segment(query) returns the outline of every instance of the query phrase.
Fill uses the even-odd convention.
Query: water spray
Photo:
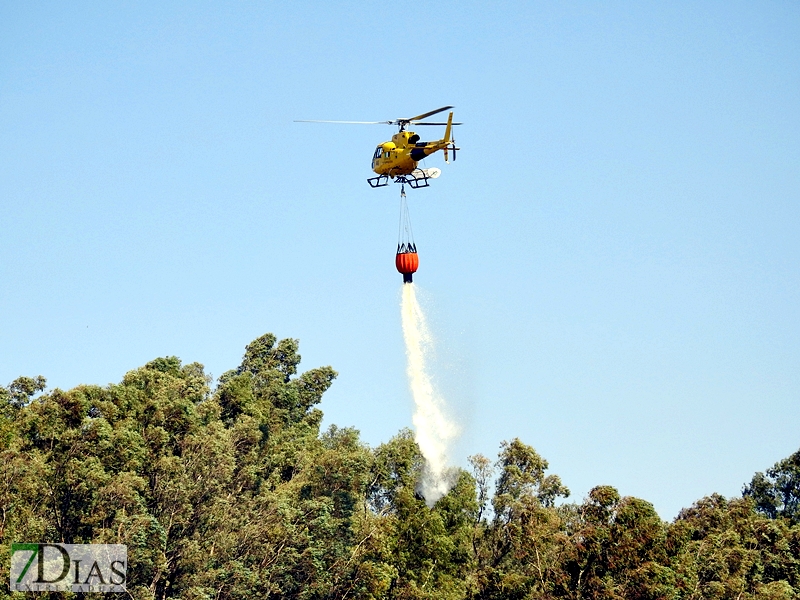
[[[416,298],[414,283],[402,286],[402,302],[401,307],[402,323],[407,359],[407,373],[415,407],[412,419],[415,431],[415,439],[425,459],[425,468],[418,489],[430,508],[455,485],[455,471],[448,467],[450,445],[459,434],[458,427],[448,417],[444,400],[435,387],[427,367],[433,348],[431,335],[423,311]]]

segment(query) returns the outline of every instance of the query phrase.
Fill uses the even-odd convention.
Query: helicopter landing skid
[[[429,177],[416,177],[412,176],[400,176],[395,179],[395,183],[406,184],[406,183],[413,189],[417,189],[427,187],[429,187]]]
[[[368,178],[367,181],[372,188],[384,187],[388,185],[389,181],[389,177],[386,175],[380,175],[373,178]]]
[[[413,189],[429,187],[429,177],[424,176],[420,177],[416,177],[412,175],[402,175],[394,178],[392,182],[403,185],[408,184]],[[368,178],[367,181],[372,188],[386,187],[389,183],[389,175],[381,175],[373,178]]]

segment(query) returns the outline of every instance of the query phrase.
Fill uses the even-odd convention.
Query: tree
[[[800,527],[789,528],[787,520],[769,518],[756,511],[751,498],[728,500],[717,494],[697,501],[691,508],[683,509],[669,529],[667,545],[669,549],[670,561],[681,597],[703,599],[729,599],[783,598],[788,600],[796,597],[791,590],[800,584]]]
[[[699,501],[667,526],[645,500],[621,496],[612,486],[596,486],[581,504],[558,503],[570,493],[536,450],[517,439],[502,444],[496,463],[479,455],[470,458],[475,476],[455,468],[453,488],[430,509],[418,491],[425,460],[409,429],[373,450],[361,441],[357,430],[332,426],[320,433],[321,412],[316,407],[337,374],[329,366],[299,372],[298,341],[265,334],[247,346],[240,366],[223,374],[215,389],[199,363],[184,364],[176,357],[160,357],[126,374],[119,384],[44,392],[45,378],[20,378],[0,390],[0,570],[9,568],[10,541],[58,541],[70,543],[125,543],[129,549],[128,594],[135,599],[243,600],[255,597],[307,600],[448,599],[677,599],[796,600],[800,581],[800,523],[796,522],[797,453],[754,478],[743,499],[729,500],[716,495]],[[10,598],[0,587],[0,600]]]
[[[563,557],[563,523],[559,512],[554,507],[556,498],[568,496],[569,491],[557,475],[545,475],[549,464],[531,447],[514,438],[511,442],[503,442],[496,465],[499,473],[492,502],[494,513],[492,521],[486,524],[478,523],[475,538],[477,597],[503,599],[510,598],[546,597],[552,593],[560,576]],[[484,482],[479,488],[481,495],[485,493],[485,480],[491,471],[483,457],[475,457],[473,464],[478,482]]]
[[[770,518],[785,518],[795,524],[800,523],[800,449],[789,457],[778,462],[764,473],[760,472],[756,473],[750,483],[744,487],[743,496],[752,498],[755,503],[756,510]]]
[[[564,569],[569,576],[561,581],[567,584],[558,590],[558,594],[570,598],[609,598],[653,599],[675,597],[672,574],[666,566],[665,540],[666,526],[660,519],[651,504],[637,498],[623,497],[612,486],[597,486],[590,491],[589,496],[581,505],[564,507],[568,546]]]
[[[553,507],[557,497],[568,497],[570,493],[568,488],[562,484],[558,475],[544,475],[549,465],[534,449],[516,438],[509,442],[503,442],[497,465],[500,470],[500,476],[497,482],[496,491],[493,503],[496,518],[507,522],[513,518],[513,512],[518,502],[530,498],[535,498],[542,506]]]
[[[0,414],[5,414],[9,408],[20,408],[28,404],[33,396],[37,393],[43,391],[46,387],[46,379],[40,375],[32,378],[23,376],[16,379],[6,387],[0,386]]]

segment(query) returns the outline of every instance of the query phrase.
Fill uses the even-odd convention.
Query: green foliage
[[[543,506],[552,508],[557,497],[568,497],[570,492],[561,482],[559,477],[555,475],[544,476],[549,464],[533,448],[522,443],[516,438],[510,442],[502,442],[499,464],[500,474],[494,499],[494,510],[499,519],[509,521],[514,518],[514,510],[520,502],[524,503],[529,499],[534,499]]]
[[[298,341],[266,334],[248,345],[240,366],[225,373],[214,386],[201,365],[163,356],[125,375],[120,384],[45,391],[45,378],[20,378],[0,390],[0,566],[7,574],[11,541],[125,543],[129,550],[129,591],[131,598],[243,599],[258,598],[333,599],[580,599],[797,599],[800,586],[800,528],[797,517],[799,452],[754,477],[741,499],[728,500],[716,495],[699,501],[670,524],[663,522],[647,501],[623,496],[611,486],[596,486],[581,504],[563,504],[570,492],[535,449],[517,439],[502,443],[496,463],[480,454],[469,458],[473,473],[454,470],[454,487],[430,509],[418,492],[425,459],[407,428],[374,450],[363,443],[357,430],[332,426],[320,433],[322,414],[316,406],[337,375],[329,366],[299,372]],[[11,596],[0,588],[0,600]]]
[[[636,498],[620,496],[615,488],[608,486],[598,486],[591,490],[588,497],[578,510],[577,519],[571,524],[573,553],[566,566],[570,576],[570,588],[578,597],[615,598],[664,598],[675,597],[672,585],[673,576],[666,564],[665,540],[667,527],[659,518],[651,504]]]
[[[668,545],[674,570],[678,575],[678,587],[684,594],[699,598],[745,598],[780,597],[793,598],[793,595],[781,595],[787,590],[796,590],[800,582],[800,527],[790,528],[786,522],[771,520],[756,512],[750,499],[725,499],[717,494],[697,502],[690,508],[683,510],[670,529]]]
[[[795,524],[800,523],[800,449],[789,457],[778,462],[764,474],[760,472],[755,474],[750,484],[745,487],[743,493],[744,497],[751,497],[755,502],[756,510],[770,518],[785,518]]]
[[[46,386],[46,380],[42,375],[32,378],[23,376],[18,378],[9,384],[7,388],[0,387],[0,414],[9,414],[9,409],[21,408],[29,403],[31,398],[37,393],[43,391]]]

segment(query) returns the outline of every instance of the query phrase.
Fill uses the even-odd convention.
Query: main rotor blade
[[[398,121],[406,121],[408,122],[423,119],[443,111],[448,110],[455,107],[451,106],[447,106],[413,117],[406,119],[398,119]]]
[[[326,123],[349,124],[375,124],[390,125],[394,123],[390,121],[371,122],[357,121],[349,121],[327,120],[294,120],[293,122],[320,123]]]
[[[419,126],[446,126],[447,124],[448,123],[442,122],[443,123],[423,122],[413,122],[409,124],[414,127]],[[450,124],[454,126],[457,125],[461,125],[464,123],[452,123]]]

